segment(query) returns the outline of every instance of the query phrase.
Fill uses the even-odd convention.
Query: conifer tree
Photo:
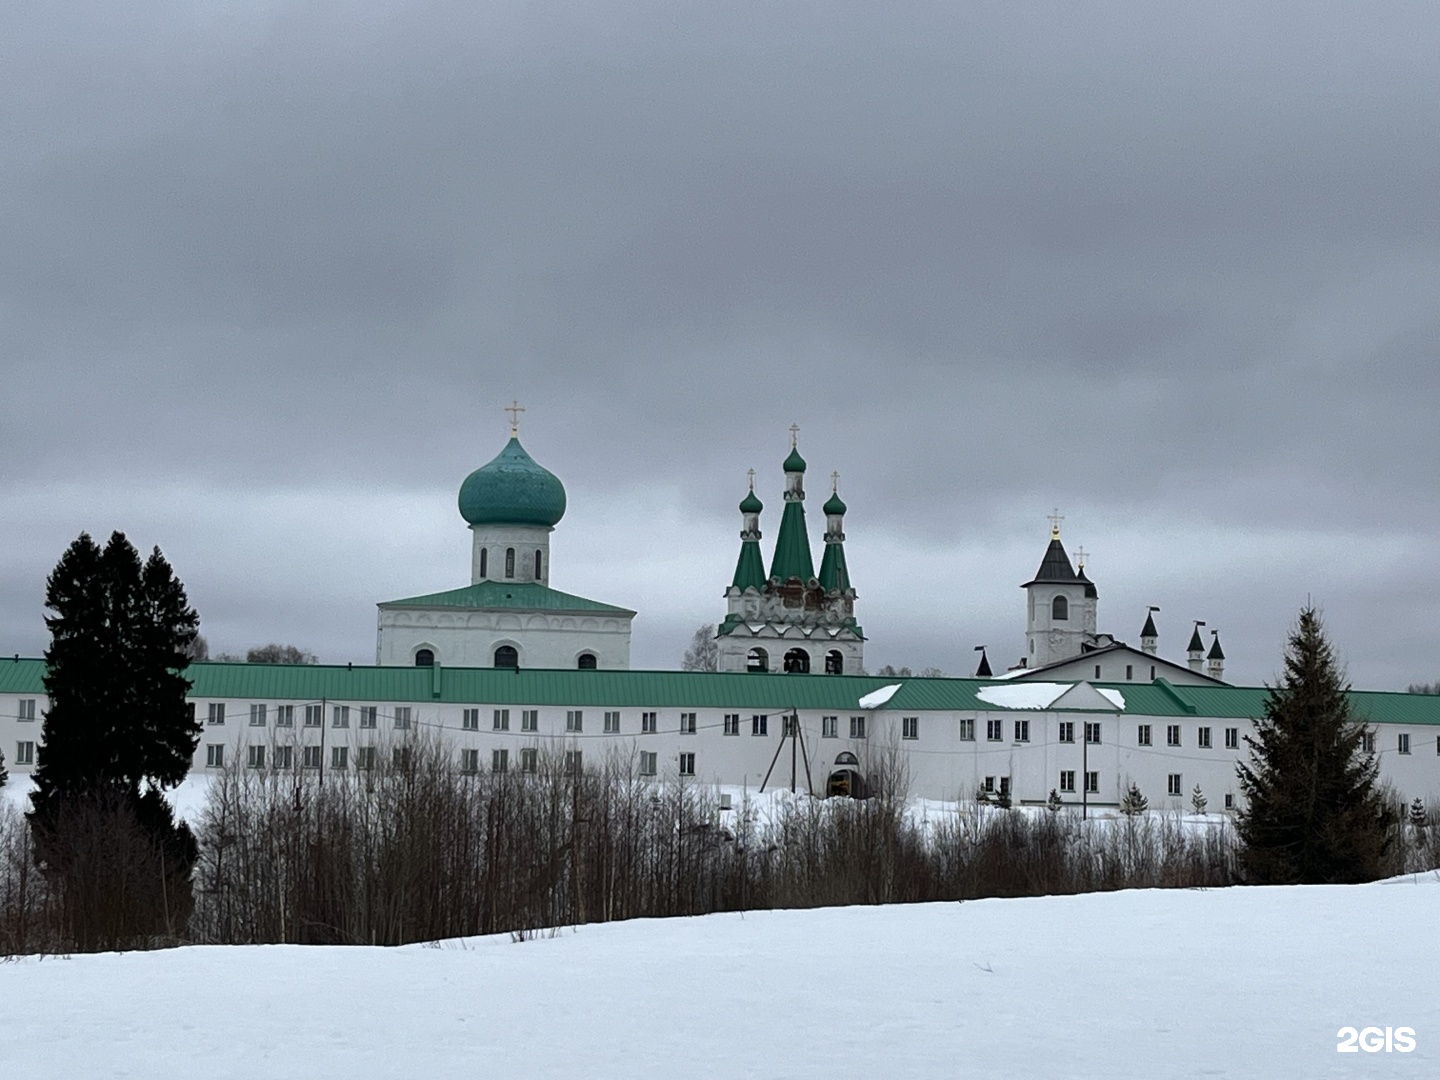
[[[8,772],[5,766],[5,759],[3,751],[0,751],[0,787],[4,786],[8,780]]]
[[[996,798],[996,804],[1001,809],[1008,810],[1012,808],[1012,798],[1008,786],[1002,786],[1000,789]]]
[[[103,550],[84,533],[67,549],[46,583],[47,624],[52,636],[43,681],[49,700],[38,749],[30,814],[37,862],[59,885],[77,948],[112,946],[174,928],[189,911],[189,877],[197,856],[196,840],[183,822],[177,823],[162,791],[179,784],[188,773],[201,730],[186,699],[190,684],[183,674],[199,623],[182,586],[157,548],[144,563],[122,533],[115,532]]]
[[[1250,761],[1237,764],[1238,780],[1247,803],[1237,817],[1241,871],[1245,881],[1258,884],[1345,883],[1371,881],[1383,875],[1393,817],[1376,787],[1377,761],[1362,749],[1367,728],[1362,718],[1353,713],[1345,681],[1316,609],[1304,608],[1288,641],[1283,678],[1269,690],[1254,735],[1246,735]]]
[[[1206,811],[1208,804],[1208,800],[1204,795],[1201,786],[1197,783],[1193,790],[1191,799],[1192,809],[1196,815],[1203,815]]]
[[[1416,830],[1422,830],[1428,826],[1428,813],[1422,800],[1417,796],[1412,802],[1409,809],[1409,822]]]
[[[1057,812],[1063,808],[1063,802],[1056,789],[1052,788],[1047,800],[1047,809],[1052,812]]]
[[[1132,782],[1122,800],[1120,809],[1123,814],[1133,817],[1146,812],[1148,808],[1148,801],[1139,790],[1136,784]]]

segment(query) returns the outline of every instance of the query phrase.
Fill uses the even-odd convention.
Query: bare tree
[[[318,663],[318,657],[314,653],[303,650],[293,645],[281,645],[274,642],[266,645],[248,650],[245,659],[247,663],[258,664],[279,664],[298,665]]]
[[[682,662],[682,671],[718,671],[718,646],[713,626],[708,622],[697,627],[685,652]]]
[[[197,633],[189,645],[185,648],[184,653],[189,661],[207,661],[209,657],[209,649],[208,642],[203,634]]]

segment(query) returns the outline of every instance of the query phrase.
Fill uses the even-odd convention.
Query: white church
[[[778,783],[819,794],[861,791],[885,762],[903,762],[912,794],[947,801],[1003,792],[1016,804],[1042,805],[1053,796],[1072,807],[1112,812],[1133,782],[1158,809],[1187,809],[1197,788],[1214,811],[1237,806],[1235,767],[1267,691],[1226,684],[1218,635],[1207,650],[1196,622],[1183,663],[1160,658],[1154,618],[1147,614],[1138,649],[1097,630],[1098,589],[1062,545],[1057,517],[1037,573],[1025,584],[1026,654],[1012,670],[992,677],[986,657],[973,678],[876,677],[864,674],[864,639],[845,556],[844,504],[832,482],[817,571],[804,514],[806,468],[792,427],[779,525],[767,568],[760,524],[764,507],[752,487],[741,504],[741,547],[717,630],[718,672],[634,671],[628,667],[633,610],[552,590],[549,538],[566,511],[564,485],[525,452],[512,421],[509,442],[461,484],[457,509],[471,534],[471,582],[458,588],[379,604],[376,666],[192,664],[190,697],[203,729],[195,769],[312,770],[318,775],[377,768],[418,738],[449,746],[460,771],[531,772],[548,760],[575,770],[616,757],[654,781],[752,788]],[[1432,797],[1440,755],[1440,696],[1355,691],[1351,701],[1370,726],[1366,744],[1379,758],[1381,779],[1405,797]],[[46,707],[42,659],[0,660],[0,745],[14,774],[32,769]]]

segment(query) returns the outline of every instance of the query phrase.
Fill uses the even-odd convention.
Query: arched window
[[[542,553],[538,548],[534,554],[534,578],[537,582],[541,580],[542,576]]]
[[[415,653],[414,662],[415,666],[424,667],[434,666],[434,654],[432,650],[427,648],[421,648]]]
[[[825,674],[843,674],[843,658],[842,653],[838,650],[831,650],[826,654],[825,665]]]
[[[594,654],[588,653],[583,653],[578,657],[577,668],[583,670],[593,670],[597,669],[597,659]]]
[[[747,672],[768,672],[768,656],[767,651],[759,647],[750,649],[747,658]]]
[[[479,576],[483,579],[488,576],[488,549],[482,548],[480,552],[479,565]]]
[[[494,668],[518,668],[518,651],[514,646],[504,645],[496,649],[494,655]]]
[[[515,575],[515,550],[512,548],[507,548],[505,562],[505,577],[508,579],[513,579]]]
[[[1057,595],[1052,602],[1052,621],[1068,621],[1068,602],[1065,596],[1061,595]]]
[[[796,648],[786,651],[784,658],[784,672],[789,673],[808,673],[810,669],[810,658],[808,652],[802,649]]]

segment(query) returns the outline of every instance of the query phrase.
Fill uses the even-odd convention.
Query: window
[[[1230,810],[1234,808],[1234,797],[1233,793],[1229,793],[1227,792],[1224,797],[1224,806],[1226,810]]]
[[[210,725],[223,725],[225,722],[225,705],[223,702],[209,703],[207,722]]]
[[[361,706],[359,710],[359,720],[358,727],[364,729],[373,729],[377,727],[378,719],[378,706]]]
[[[1228,749],[1237,749],[1239,741],[1238,738],[1238,728],[1225,728],[1225,747]]]
[[[568,774],[576,775],[583,771],[583,756],[581,751],[577,750],[565,751],[565,769]]]
[[[595,655],[589,652],[580,654],[577,661],[577,668],[583,670],[596,670],[598,665]]]
[[[1362,733],[1361,745],[1362,753],[1371,754],[1375,753],[1375,731],[1368,729]]]
[[[1212,748],[1212,729],[1209,727],[1200,727],[1197,732],[1197,746],[1206,749]]]
[[[852,716],[850,719],[850,739],[866,739],[866,716]]]
[[[1057,595],[1052,602],[1052,611],[1051,616],[1053,621],[1068,621],[1068,602],[1066,597],[1062,595]]]
[[[494,709],[492,719],[492,729],[499,731],[508,731],[510,726],[510,714],[508,709]],[[476,711],[476,727],[478,730],[478,708]]]
[[[267,718],[267,706],[262,703],[252,703],[249,707],[249,725],[252,727],[262,727],[266,726]]]
[[[247,747],[247,767],[254,769],[263,769],[265,765],[265,755],[266,747],[263,745],[251,745]]]
[[[414,665],[421,667],[433,667],[435,662],[435,658],[433,650],[423,648],[416,651],[414,658]]]
[[[767,736],[768,717],[765,715],[752,715],[752,736]]]
[[[469,730],[474,731],[478,730],[480,709],[476,708],[464,708],[462,714],[462,730]]]
[[[808,673],[810,669],[810,655],[805,649],[794,648],[785,652],[783,660],[783,670],[787,673]]]
[[[959,723],[960,729],[960,734],[959,736],[962,741],[974,741],[975,737],[975,721],[973,717],[961,718]]]
[[[762,648],[751,648],[747,655],[747,664],[746,671],[751,672],[768,672],[768,653]]]
[[[412,707],[408,706],[395,706],[393,712],[394,717],[393,724],[394,729],[399,730],[407,730],[411,727],[412,711]]]
[[[1102,677],[1101,674],[1101,665],[1098,664],[1094,666],[1094,678],[1098,680]]]
[[[275,727],[282,727],[293,728],[294,724],[294,705],[277,705],[275,708]]]
[[[1142,746],[1152,746],[1152,725],[1146,724],[1138,725],[1137,736],[1137,745]]]
[[[724,714],[723,734],[726,736],[738,736],[740,732],[740,714]]]
[[[488,576],[488,549],[482,548],[480,552],[479,571],[479,576],[482,580]]]
[[[609,734],[618,734],[620,731],[620,711],[605,711],[603,717],[603,732]],[[684,730],[684,717],[682,713],[682,733]],[[692,720],[692,729],[691,733],[693,733],[693,718]],[[693,717],[694,714],[689,714]]]
[[[657,712],[649,711],[641,713],[641,734],[657,733]]]
[[[17,719],[22,722],[35,720],[35,699],[22,699],[19,702]]]
[[[918,716],[902,717],[902,739],[913,740],[918,740]]]
[[[504,748],[501,748],[492,750],[492,760],[491,771],[494,773],[506,773],[508,770],[508,749]]]
[[[999,778],[999,792],[1002,796],[1010,794],[1010,776],[1003,776]]]
[[[356,770],[372,770],[376,767],[377,755],[376,746],[361,746],[356,749]]]
[[[513,579],[515,575],[515,548],[507,548],[505,558],[505,577],[508,579]]]
[[[533,709],[529,710],[522,710],[521,719],[521,732],[534,732],[538,731],[538,710]]]
[[[995,776],[985,776],[982,786],[985,791],[992,793],[995,791]]]
[[[1086,792],[1092,794],[1098,793],[1099,789],[1099,775],[1098,771],[1090,771],[1086,773]]]
[[[35,744],[34,741],[18,741],[15,763],[18,765],[32,765],[34,761]]]
[[[520,752],[520,766],[522,772],[532,774],[538,772],[538,750],[534,748],[523,748]]]
[[[567,733],[579,733],[583,731],[583,710],[567,710],[566,729]]]
[[[1167,746],[1181,746],[1181,730],[1180,725],[1167,725],[1167,734],[1166,736]]]
[[[1073,744],[1075,741],[1074,722],[1065,721],[1059,723],[1058,728],[1059,732],[1058,741],[1062,743],[1069,743]]]
[[[350,710],[349,706],[334,706],[332,710],[332,726],[335,728],[348,728]]]
[[[534,553],[534,572],[533,576],[536,581],[540,580],[542,576],[542,552],[538,548]]]
[[[332,770],[344,770],[348,768],[348,752],[349,748],[346,746],[332,746],[332,751],[331,766]]]
[[[822,738],[834,738],[838,737],[838,716],[822,716]]]
[[[996,719],[992,719],[986,721],[987,727],[987,741],[1001,741],[1003,737],[1003,721]]]
[[[653,752],[641,751],[639,757],[639,773],[643,776],[655,776],[657,773],[657,753]]]
[[[275,746],[273,757],[273,767],[277,769],[288,770],[293,768],[293,745]]]
[[[1411,752],[1409,733],[1399,733],[1397,736],[1397,752],[1402,755],[1409,755]]]
[[[495,649],[493,667],[498,668],[519,668],[518,651],[514,646],[503,645]]]
[[[1098,722],[1085,722],[1084,729],[1085,741],[1089,744],[1099,744],[1101,741],[1101,724]]]
[[[826,653],[825,662],[825,673],[838,675],[843,673],[843,656],[841,652],[837,650],[832,650]]]
[[[1150,681],[1155,681],[1156,677],[1156,670],[1157,670],[1155,665],[1150,665]]]
[[[682,776],[695,776],[695,755],[693,752],[679,753],[679,774]]]
[[[1171,796],[1178,796],[1182,794],[1182,774],[1176,773],[1168,774],[1167,781],[1167,794]]]
[[[479,751],[476,749],[462,749],[460,752],[460,764],[461,772],[467,774],[474,774],[479,772]]]
[[[1062,770],[1059,774],[1059,783],[1058,788],[1059,792],[1072,793],[1075,791],[1075,770]]]
[[[680,714],[680,734],[694,735],[697,731],[697,714],[693,712]]]
[[[315,728],[322,726],[322,720],[323,714],[321,705],[305,705],[305,711],[304,726]]]
[[[302,767],[307,768],[320,769],[322,762],[322,748],[319,746],[306,746],[302,748]]]
[[[1018,743],[1030,742],[1030,724],[1029,720],[1016,720],[1014,723],[1014,741]]]
[[[392,754],[392,767],[396,770],[409,770],[412,760],[411,749],[408,747],[394,747]]]
[[[224,753],[225,747],[223,744],[213,743],[207,744],[206,751],[207,751],[206,762],[207,768],[224,768]]]
[[[1128,682],[1133,679],[1133,665],[1126,665],[1125,672],[1125,678]]]
[[[797,732],[798,717],[791,715],[781,717],[782,725],[782,737],[787,737],[794,736]]]

